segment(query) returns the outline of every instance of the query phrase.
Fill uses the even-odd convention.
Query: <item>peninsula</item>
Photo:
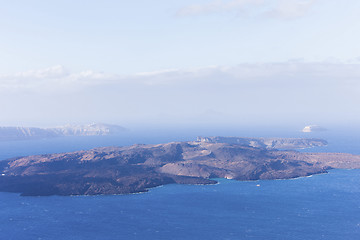
[[[339,168],[360,168],[360,156],[343,153],[306,153],[290,150],[280,150],[263,147],[255,147],[248,144],[233,143],[231,139],[222,138],[222,141],[204,141],[200,137],[199,141],[181,142],[175,142],[153,145],[137,145],[122,147],[107,147],[75,152],[22,157],[0,161],[0,191],[21,193],[23,195],[41,196],[48,195],[86,195],[109,194],[121,194],[143,192],[150,188],[162,185],[175,183],[182,184],[213,184],[217,182],[212,178],[223,178],[239,180],[276,179],[287,179],[321,173],[325,173],[328,169]],[[307,140],[298,140],[302,143]]]

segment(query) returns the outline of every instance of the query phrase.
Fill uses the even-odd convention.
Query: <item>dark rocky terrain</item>
[[[282,151],[236,144],[223,143],[196,142],[177,142],[154,145],[136,145],[125,147],[108,147],[68,153],[52,154],[23,157],[0,161],[0,191],[13,192],[18,192],[24,195],[85,195],[108,194],[119,194],[143,192],[150,188],[161,185],[174,183],[187,184],[210,184],[217,183],[210,178],[225,178],[239,180],[280,179],[292,178],[325,172],[332,168],[360,168],[360,156],[356,155],[339,153],[302,153],[295,151]]]

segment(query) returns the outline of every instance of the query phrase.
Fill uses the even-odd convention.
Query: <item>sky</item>
[[[1,2],[0,18],[0,126],[54,126],[72,123],[104,122],[133,127],[146,126],[201,126],[214,127],[225,126],[244,127],[293,125],[298,127],[316,123],[325,127],[335,125],[360,126],[360,33],[360,0],[339,1],[331,0],[207,0],[99,1],[87,0],[67,1],[14,0]]]

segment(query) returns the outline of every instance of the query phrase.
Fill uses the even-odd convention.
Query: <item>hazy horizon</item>
[[[359,38],[360,2],[353,0],[345,2],[318,0],[221,0],[147,1],[127,2],[111,1],[55,1],[49,2],[38,0],[30,2],[24,1],[4,3],[0,15],[0,32],[3,37],[0,41],[0,126],[21,126],[48,127],[74,123],[100,122],[120,125],[130,129],[153,128],[267,128],[281,127],[301,130],[304,126],[314,124],[329,128],[360,128],[360,112],[357,105],[360,101],[360,53]]]

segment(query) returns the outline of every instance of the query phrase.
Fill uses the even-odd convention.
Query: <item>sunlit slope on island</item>
[[[238,180],[285,179],[311,175],[312,174],[323,173],[332,168],[360,168],[360,156],[342,153],[303,153],[295,151],[281,151],[264,147],[253,147],[246,144],[239,144],[219,142],[192,141],[190,142],[176,142],[154,145],[136,145],[124,147],[108,147],[68,153],[40,155],[16,158],[0,162],[0,191],[13,192],[18,192],[24,195],[85,195],[108,194],[119,194],[143,192],[149,188],[171,183],[190,184],[208,184],[217,183],[211,178],[225,178]]]

